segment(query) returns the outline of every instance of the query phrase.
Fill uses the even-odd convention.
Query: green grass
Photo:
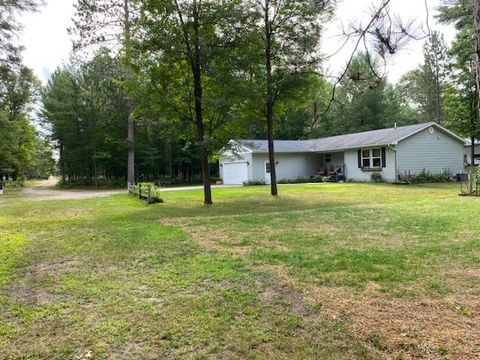
[[[90,353],[96,358],[220,358],[319,359],[395,357],[450,356],[468,358],[471,349],[458,339],[474,339],[478,330],[478,302],[472,301],[480,296],[480,223],[478,219],[479,199],[458,196],[459,187],[453,184],[401,186],[383,184],[280,185],[280,197],[271,198],[266,187],[214,189],[214,206],[202,206],[200,190],[163,192],[164,204],[149,205],[126,195],[75,201],[29,201],[15,189],[0,199],[0,358],[57,359],[86,357]],[[418,324],[395,334],[388,332],[387,321],[398,320],[405,308],[410,308]],[[428,317],[448,319],[449,326],[434,325]],[[403,326],[408,328],[410,314],[406,314]],[[448,329],[461,329],[454,335],[448,335]],[[433,337],[432,343],[424,343],[425,335]]]

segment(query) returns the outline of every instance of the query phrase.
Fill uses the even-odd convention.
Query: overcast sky
[[[26,49],[24,55],[25,64],[33,69],[40,79],[45,82],[56,67],[68,61],[71,47],[71,43],[67,31],[73,12],[73,0],[47,0],[47,4],[40,12],[33,14],[27,14],[23,17],[24,29],[22,41]],[[372,6],[378,4],[380,0],[339,0],[336,15],[331,24],[328,25],[323,39],[323,54],[333,54],[342,42],[341,33],[342,24],[347,25],[352,22],[356,22],[367,19]],[[388,65],[388,75],[390,80],[395,82],[406,72],[416,67],[422,60],[422,49],[423,41],[411,41],[408,46],[393,57]],[[399,14],[402,19],[416,19],[417,23],[425,28],[427,17],[424,0],[391,0],[391,12]],[[427,0],[429,11],[429,25],[432,30],[439,30],[443,32],[448,44],[453,38],[456,32],[450,27],[440,26],[434,21],[435,8],[439,5],[441,0]],[[332,57],[327,64],[331,72],[338,73],[344,65],[350,53],[350,48],[346,47],[343,51]]]

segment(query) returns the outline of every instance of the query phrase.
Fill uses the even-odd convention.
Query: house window
[[[370,167],[370,151],[369,149],[366,149],[362,150],[362,167]]]
[[[271,163],[267,162],[265,164],[265,171],[268,175],[270,172],[270,164]]]
[[[380,148],[376,148],[371,150],[372,154],[372,161],[373,167],[381,167],[381,152]]]
[[[381,149],[379,148],[375,148],[371,149],[364,149],[361,151],[362,159],[362,167],[366,168],[375,167],[380,167],[382,166],[381,157]]]
[[[330,154],[325,154],[325,161],[326,163],[330,163],[332,158],[332,155]]]

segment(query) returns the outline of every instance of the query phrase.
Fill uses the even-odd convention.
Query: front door
[[[265,161],[264,163],[265,181],[266,184],[270,184],[271,180],[270,173],[270,165],[269,161]]]

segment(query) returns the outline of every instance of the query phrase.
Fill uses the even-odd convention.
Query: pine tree
[[[405,98],[409,100],[418,112],[421,121],[426,122],[431,121],[435,121],[440,124],[445,122],[444,96],[443,96],[447,80],[448,63],[447,58],[447,48],[442,34],[434,30],[423,48],[424,56],[424,62],[420,67],[404,75],[400,81],[400,86]]]
[[[78,36],[74,41],[74,48],[80,49],[90,45],[96,45],[107,46],[113,51],[119,52],[123,59],[125,80],[132,81],[132,72],[130,67],[132,59],[132,51],[131,46],[133,34],[133,28],[138,16],[138,6],[136,1],[130,0],[78,0],[75,6],[76,12],[74,19],[74,27],[69,30],[72,35]],[[134,105],[130,98],[128,107],[127,126],[128,124],[127,137],[128,156],[127,165],[127,183],[135,183],[135,151],[134,147],[135,127],[133,116]]]

